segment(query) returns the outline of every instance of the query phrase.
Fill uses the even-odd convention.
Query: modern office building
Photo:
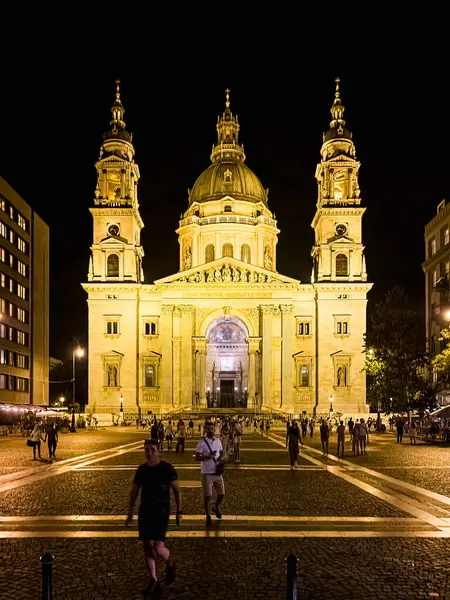
[[[41,405],[48,403],[49,359],[49,227],[25,201],[0,176],[0,402]]]
[[[422,266],[425,274],[426,329],[427,347],[429,352],[433,355],[439,353],[443,348],[440,331],[450,325],[450,290],[449,286],[450,258],[450,204],[447,200],[443,200],[438,204],[436,216],[425,226],[425,251],[426,259]],[[441,388],[438,392],[439,405],[450,404],[450,390]]]

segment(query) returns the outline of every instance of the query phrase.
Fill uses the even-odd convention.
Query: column
[[[193,338],[193,344],[196,360],[195,364],[196,368],[196,380],[194,393],[198,392],[198,403],[201,407],[205,405],[206,383],[206,352],[207,338],[198,336]]]
[[[259,350],[260,346],[261,338],[257,338],[253,337],[246,340],[248,344],[249,361],[248,380],[248,408],[252,408],[256,406],[255,397],[257,389],[256,385],[257,383],[257,373],[256,371],[257,367],[256,354]]]
[[[262,319],[262,405],[268,406],[272,405],[272,387],[271,385],[272,377],[272,317],[274,309],[274,305],[261,305]]]
[[[193,350],[192,337],[194,332],[193,327],[193,313],[194,307],[189,305],[180,305],[181,313],[181,338],[182,342],[181,347],[181,406],[191,406],[193,401],[193,358],[192,354]]]
[[[162,305],[161,309],[160,332],[162,360],[161,371],[161,381],[162,395],[161,400],[163,405],[169,407],[173,407],[173,392],[172,369],[172,348],[173,326],[172,320],[173,306],[171,305]]]
[[[273,309],[272,326],[272,379],[271,383],[272,391],[272,406],[278,408],[281,404],[281,389],[282,367],[281,355],[282,349],[282,337],[281,314],[280,306],[275,306]]]
[[[293,404],[293,383],[292,379],[293,373],[292,356],[293,352],[292,348],[293,342],[293,305],[280,305],[282,320],[282,371],[282,393],[281,402],[283,407],[291,407]]]
[[[172,357],[173,355],[172,364],[172,380],[173,384],[172,388],[173,400],[173,406],[179,407],[181,403],[181,348],[182,344],[181,329],[181,311],[180,306],[175,306],[173,310],[173,332]]]

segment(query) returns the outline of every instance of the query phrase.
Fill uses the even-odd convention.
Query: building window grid
[[[152,321],[146,321],[144,327],[145,335],[153,335],[151,336],[157,335],[157,326],[156,322]]]
[[[108,320],[106,323],[106,334],[109,335],[119,335],[119,321],[117,320]]]

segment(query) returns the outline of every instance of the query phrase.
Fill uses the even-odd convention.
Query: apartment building
[[[41,405],[48,403],[49,357],[49,227],[27,203],[23,200],[5,180],[0,177],[0,402]]]

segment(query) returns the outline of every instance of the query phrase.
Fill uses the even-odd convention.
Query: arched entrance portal
[[[214,322],[207,331],[206,384],[206,395],[208,408],[246,408],[248,399],[248,371],[249,364],[247,339],[249,335],[244,324],[235,317],[223,317]]]

